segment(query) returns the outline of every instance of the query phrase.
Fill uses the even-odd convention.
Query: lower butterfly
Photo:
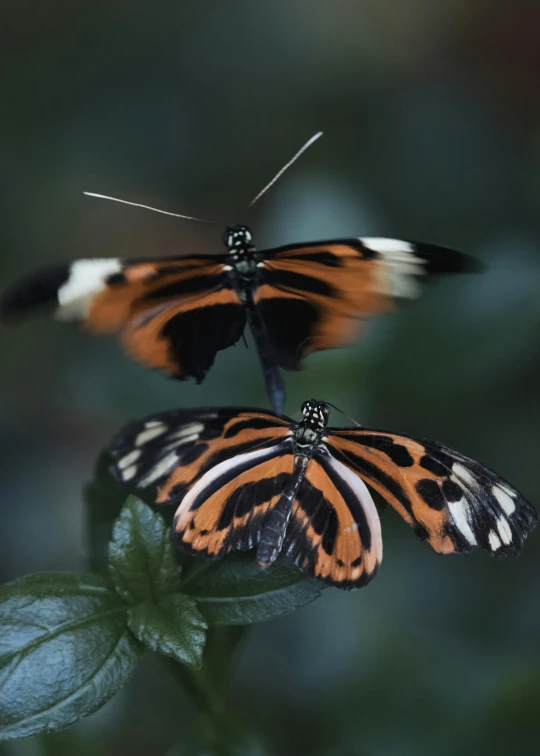
[[[348,589],[364,586],[374,577],[382,559],[381,523],[370,489],[381,495],[434,551],[445,554],[482,548],[497,557],[518,554],[528,533],[537,525],[537,510],[509,483],[476,461],[435,442],[375,429],[327,428],[329,406],[312,399],[304,403],[300,422],[266,411],[247,408],[212,408],[163,412],[127,426],[112,442],[113,472],[119,481],[142,490],[157,487],[157,503],[177,505],[172,528],[180,550],[218,560],[233,550],[255,548],[259,567],[268,567],[283,551],[306,573],[336,587]]]

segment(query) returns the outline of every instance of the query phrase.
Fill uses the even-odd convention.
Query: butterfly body
[[[285,537],[293,505],[303,480],[308,465],[324,436],[324,431],[328,415],[328,407],[323,403],[312,401],[304,403],[302,410],[304,414],[303,420],[292,428],[294,459],[294,466],[292,475],[275,507],[269,515],[262,531],[257,553],[257,561],[260,567],[266,567],[274,562],[281,550]],[[325,454],[325,448],[321,446],[320,453]]]
[[[236,549],[257,549],[257,562],[265,568],[283,552],[310,575],[339,588],[357,588],[372,580],[383,558],[381,524],[371,491],[379,493],[430,547],[439,553],[466,553],[479,546],[494,556],[516,555],[538,520],[536,510],[516,489],[485,466],[441,444],[396,433],[365,428],[328,428],[329,407],[323,402],[312,400],[304,403],[300,422],[267,411],[248,408],[221,408],[165,412],[127,426],[113,441],[114,473],[118,480],[139,490],[157,488],[156,503],[176,505],[173,529],[179,548],[192,554],[217,559]]]

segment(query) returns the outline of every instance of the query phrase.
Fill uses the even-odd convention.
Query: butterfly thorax
[[[257,271],[257,265],[261,258],[252,242],[252,237],[251,233],[247,227],[242,225],[226,229],[223,239],[228,251],[228,263],[242,281],[251,281],[255,278]]]
[[[298,453],[310,456],[318,444],[325,432],[329,414],[329,408],[325,403],[314,400],[308,400],[302,406],[303,420],[295,426],[293,430],[296,448]]]

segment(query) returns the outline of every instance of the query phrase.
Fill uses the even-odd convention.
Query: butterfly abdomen
[[[257,562],[260,568],[264,568],[269,566],[274,562],[281,550],[290,517],[292,506],[294,499],[289,494],[284,493],[281,497],[276,507],[272,510],[264,527],[258,547],[257,552]]]
[[[302,482],[309,458],[301,455],[296,460],[292,478],[283,491],[278,502],[269,515],[263,528],[257,551],[257,564],[262,568],[270,566],[276,559],[282,548],[291,514],[293,504],[297,496],[298,490]]]

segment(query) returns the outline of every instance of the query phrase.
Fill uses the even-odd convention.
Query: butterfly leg
[[[273,411],[279,416],[283,415],[285,399],[285,390],[283,380],[274,356],[269,338],[263,323],[253,303],[247,305],[247,317],[250,328],[253,335],[259,357],[263,370],[264,378],[267,391]]]
[[[295,464],[291,479],[282,493],[278,502],[269,515],[263,529],[257,551],[257,563],[262,568],[267,567],[273,563],[281,551],[291,513],[292,506],[297,496],[298,490],[302,482],[309,459],[307,456],[296,456]]]

